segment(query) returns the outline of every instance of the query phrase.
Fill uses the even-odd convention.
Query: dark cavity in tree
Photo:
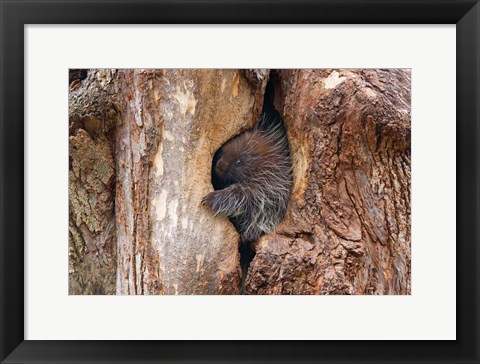
[[[274,105],[274,98],[275,98],[273,81],[271,78],[266,88],[263,102],[262,117],[254,129],[263,135],[269,135],[273,129],[283,138],[275,138],[276,141],[284,139],[285,149],[279,157],[285,160],[286,165],[288,165],[288,178],[285,179],[284,188],[288,189],[288,195],[285,200],[290,198],[291,185],[292,183],[290,154],[283,120]],[[245,217],[239,216],[234,217],[229,217],[230,221],[235,227],[240,235],[241,239],[239,246],[240,260],[240,264],[242,271],[242,277],[240,290],[243,295],[245,285],[246,277],[250,264],[255,256],[255,252],[252,248],[252,244],[261,234],[256,232],[251,234],[245,232]],[[226,142],[213,156],[211,177],[213,186],[216,191],[224,189],[236,183],[242,182],[240,177],[237,181],[234,176],[230,180],[226,180],[225,175],[221,179],[216,172],[216,167],[218,162],[222,156],[222,148],[236,138],[241,138],[244,133],[252,133],[252,131],[247,131],[232,139]],[[289,201],[281,201],[285,204],[279,216],[277,211],[275,211],[277,223],[281,220],[286,209],[286,203]],[[274,188],[273,185],[268,187]]]
[[[80,80],[80,81],[86,78],[88,74],[88,69],[69,69],[69,84],[76,80]]]

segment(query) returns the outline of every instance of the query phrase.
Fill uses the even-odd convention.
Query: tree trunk
[[[113,142],[113,130],[116,118],[116,113],[112,106],[118,94],[111,79],[116,72],[109,70],[100,70],[92,73],[82,82],[78,79],[72,80],[69,96],[69,294],[115,294],[116,268],[116,225],[114,211],[115,187],[115,168]]]
[[[194,70],[90,70],[86,79],[70,79],[70,281],[70,294],[239,294],[241,274],[237,232],[227,218],[214,217],[200,202],[212,190],[211,173],[213,155],[227,140],[253,125],[259,117],[268,79],[274,87],[274,103],[284,118],[294,165],[294,187],[286,217],[276,230],[262,237],[253,245],[256,252],[246,278],[246,294],[410,294],[410,72],[405,70]]]
[[[410,174],[411,166],[410,143],[410,70],[284,70],[273,75],[277,96],[275,100],[284,117],[294,163],[294,189],[286,217],[275,233],[264,236],[256,246],[256,255],[249,269],[246,292],[250,294],[410,294]]]
[[[121,72],[121,92],[125,100],[121,112],[122,125],[117,127],[116,136],[117,191],[116,208],[119,255],[117,281],[117,294],[208,294],[225,293],[234,294],[239,292],[239,259],[237,245],[238,235],[227,219],[214,218],[201,204],[202,197],[212,190],[210,172],[213,155],[222,144],[240,130],[251,126],[259,112],[258,94],[261,100],[262,90],[251,87],[239,71],[179,70],[153,71],[128,71]]]

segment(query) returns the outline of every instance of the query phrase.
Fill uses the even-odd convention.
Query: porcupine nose
[[[223,175],[224,173],[227,169],[227,164],[223,158],[220,158],[217,162],[215,168],[217,175]]]

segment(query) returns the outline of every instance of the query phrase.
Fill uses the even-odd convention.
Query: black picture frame
[[[479,0],[390,1],[386,0],[366,1],[345,0],[341,1],[286,0],[276,1],[261,0],[227,1],[202,0],[194,1],[162,1],[154,0],[132,1],[73,1],[64,0],[36,1],[0,0],[1,29],[1,62],[0,135],[1,141],[0,176],[1,302],[0,325],[1,333],[0,359],[2,363],[97,363],[170,362],[174,363],[221,362],[229,363],[312,362],[364,363],[369,362],[398,363],[479,363],[479,231],[478,227],[479,207],[479,149],[480,9]],[[24,109],[24,24],[92,24],[221,23],[272,24],[276,23],[375,24],[456,24],[457,98],[456,141],[457,151],[457,341],[161,341],[24,341],[24,177]]]

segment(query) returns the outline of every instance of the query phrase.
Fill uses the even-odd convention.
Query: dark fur
[[[292,186],[292,166],[287,138],[281,117],[276,111],[261,115],[263,116],[255,128],[246,131],[225,143],[220,150],[213,171],[213,178],[220,189],[205,196],[202,202],[207,206],[217,215],[228,216],[240,233],[242,242],[251,242],[257,239],[261,235],[270,231],[282,220],[288,204]]]

